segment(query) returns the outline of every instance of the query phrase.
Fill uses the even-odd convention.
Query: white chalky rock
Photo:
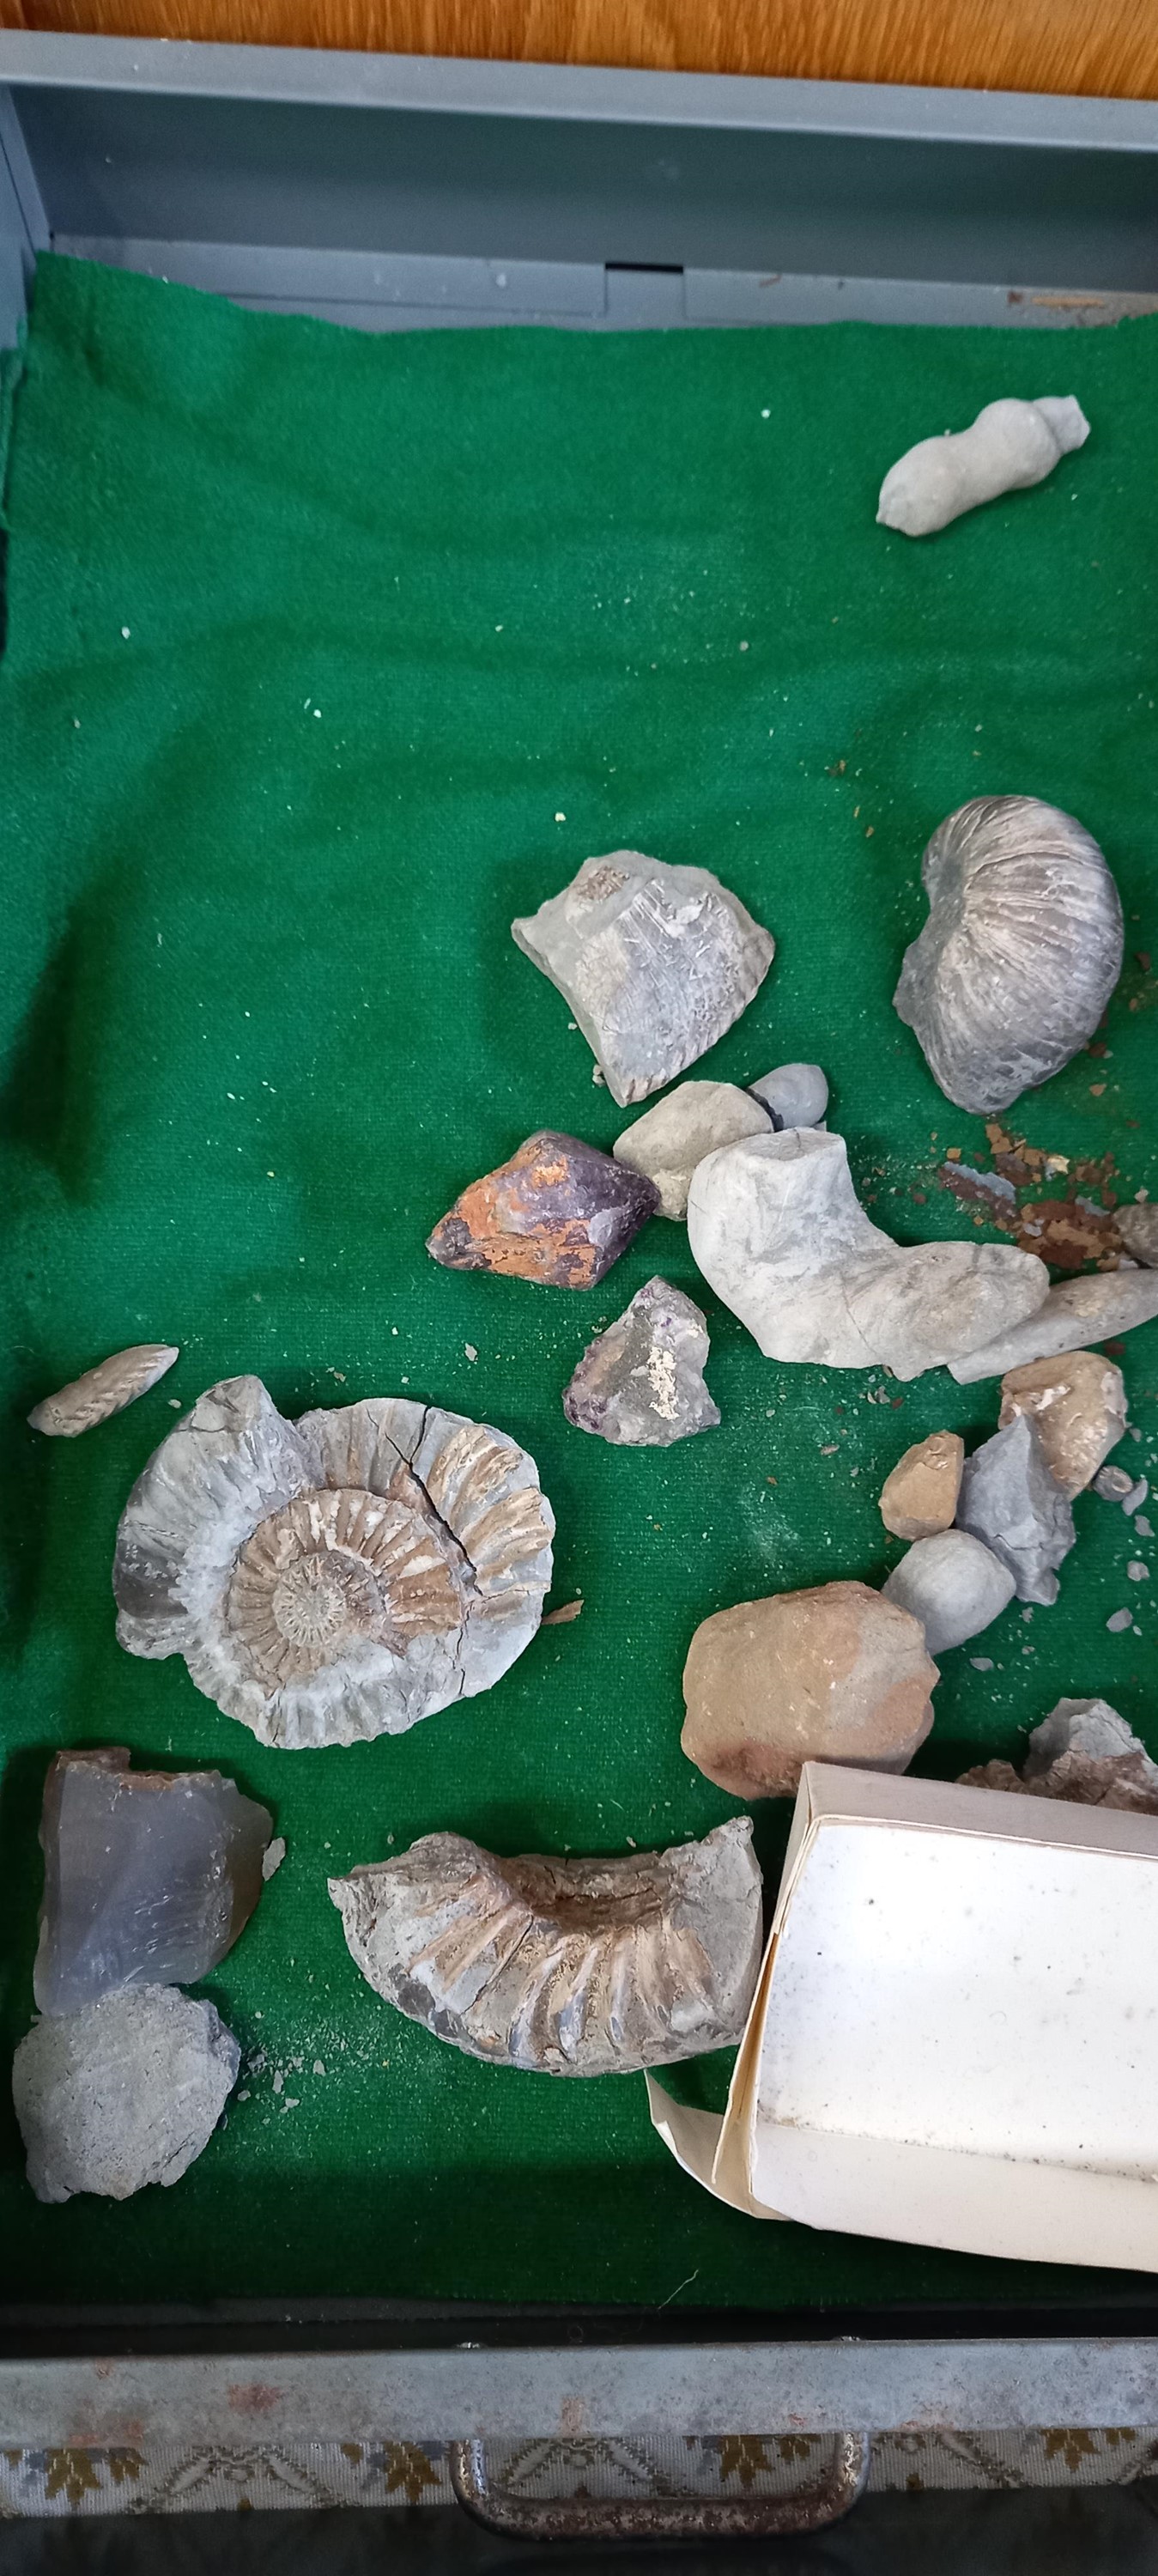
[[[1158,1273],[1141,1270],[1083,1274],[1051,1289],[1043,1303],[987,1343],[950,1362],[951,1373],[960,1385],[1005,1373],[1034,1360],[1072,1351],[1123,1333],[1158,1316]]]
[[[950,1529],[914,1543],[883,1585],[883,1595],[915,1616],[924,1627],[927,1649],[932,1657],[963,1643],[991,1625],[1015,1595],[1013,1572],[985,1544],[962,1529]]]
[[[770,969],[775,940],[712,873],[698,866],[673,865],[630,850],[586,859],[571,883],[531,915],[512,922],[514,941],[564,994],[618,1106],[626,1107],[668,1084],[714,1045],[748,1005]]]
[[[709,1153],[753,1135],[769,1133],[769,1111],[747,1091],[728,1083],[691,1080],[680,1085],[626,1128],[613,1145],[615,1159],[651,1179],[660,1193],[659,1214],[680,1221],[686,1216],[688,1190],[694,1169]]]
[[[986,1442],[966,1461],[958,1507],[958,1526],[984,1542],[1012,1572],[1019,1600],[1048,1606],[1056,1599],[1059,1587],[1055,1569],[1074,1544],[1076,1535],[1071,1506],[1049,1470],[1033,1418],[1021,1413]]]
[[[914,537],[936,532],[966,512],[1011,490],[1031,487],[1047,477],[1064,455],[1084,445],[1090,427],[1075,397],[1044,397],[1029,401],[1005,397],[985,406],[967,430],[925,438],[905,453],[889,471],[880,490],[877,522]]]
[[[904,1249],[873,1224],[856,1199],[843,1138],[824,1130],[800,1129],[747,1140],[708,1156],[694,1174],[688,1202],[689,1239],[695,1260],[714,1289],[747,1326],[767,1357],[842,1367],[886,1364],[900,1380],[964,1354],[1002,1328],[1028,1315],[1045,1297],[1049,1274],[1038,1259],[1009,1247],[949,1240]]]
[[[829,1098],[829,1085],[821,1066],[809,1063],[790,1063],[779,1067],[748,1086],[752,1096],[767,1108],[779,1128],[823,1126]]]
[[[84,2191],[122,2201],[152,2182],[168,2186],[178,2181],[209,2141],[240,2069],[239,2046],[209,2002],[195,1999],[168,1985],[116,1990],[77,2012],[38,2020],[16,2049],[12,2074],[13,2100],[27,2154],[28,2179],[38,2200],[56,2204]]]

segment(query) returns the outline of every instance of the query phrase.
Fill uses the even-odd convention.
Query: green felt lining
[[[0,1969],[4,2047],[29,2023],[44,1763],[60,1743],[124,1740],[160,1763],[217,1762],[272,1806],[289,1854],[212,1988],[248,2061],[227,2121],[181,2186],[125,2204],[34,2205],[9,2109],[0,2110],[0,2247],[8,2297],[136,2300],[345,2294],[799,2306],[864,2300],[1094,2295],[1121,2282],[757,2225],[709,2203],[650,2132],[642,2079],[552,2083],[476,2066],[389,2011],[355,1974],[325,1877],[445,1826],[507,1849],[618,1850],[701,1833],[736,1808],[681,1757],[680,1667],[696,1621],[735,1599],[841,1574],[879,1581],[891,1559],[875,1498],[900,1449],[932,1428],[992,1429],[997,1389],[775,1367],[698,1282],[683,1229],[655,1219],[599,1290],[580,1295],[436,1269],[422,1239],[460,1187],[545,1123],[610,1144],[621,1123],[559,996],[512,945],[508,928],[594,853],[627,844],[715,868],[778,937],[777,961],[753,1007],[699,1070],[750,1080],[785,1058],[820,1058],[871,1211],[906,1241],[969,1230],[933,1173],[946,1146],[985,1155],[983,1126],[949,1108],[890,1006],[901,950],[923,920],[919,853],[941,815],[978,791],[1034,791],[1078,813],[1107,848],[1127,909],[1128,964],[1104,1039],[1013,1115],[1033,1143],[1080,1158],[1115,1154],[1123,1193],[1153,1185],[1155,861],[1153,423],[1158,321],[1058,335],[862,327],[609,335],[508,329],[368,336],[277,318],[62,258],[41,262],[8,471],[7,651],[0,673],[4,1461]],[[219,1375],[260,1372],[285,1411],[397,1389],[496,1421],[532,1449],[559,1521],[554,1602],[585,1597],[576,1623],[546,1628],[499,1687],[393,1741],[311,1755],[268,1752],[197,1694],[182,1664],[134,1661],[115,1645],[108,1568],[127,1485],[182,1406]],[[946,1656],[924,1771],[1013,1750],[1062,1692],[1107,1694],[1156,1750],[1153,1584],[1127,1584],[1126,1557],[1154,1555],[1119,1514],[1087,1494],[1055,1610],[1006,1613],[979,1647]],[[559,1394],[585,1342],[658,1270],[706,1305],[721,1428],[665,1453],[616,1451],[565,1424]],[[873,525],[881,473],[915,437],[966,421],[995,393],[1077,392],[1094,430],[1048,481],[917,545]],[[27,1405],[109,1350],[143,1337],[182,1344],[175,1373],[125,1416],[71,1445],[35,1438]],[[1131,1467],[1154,1467],[1158,1329],[1130,1340]],[[788,1817],[782,1804],[758,1815],[760,1853],[774,1872]],[[1106,1616],[1128,1600],[1141,1633],[1108,1636]]]

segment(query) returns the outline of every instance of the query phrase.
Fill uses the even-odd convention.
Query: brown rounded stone
[[[693,1636],[683,1675],[687,1714],[681,1740],[683,1750],[710,1780],[738,1797],[786,1796],[795,1792],[803,1763],[813,1760],[897,1772],[904,1770],[932,1725],[931,1691],[939,1677],[917,1619],[859,1581],[841,1581],[737,1605],[704,1620]]]
[[[884,1524],[893,1535],[912,1541],[933,1536],[951,1527],[955,1517],[964,1459],[964,1442],[958,1434],[945,1431],[932,1434],[907,1450],[891,1471],[880,1494],[879,1506]]]
[[[1020,1413],[1031,1415],[1050,1471],[1069,1500],[1089,1484],[1109,1452],[1125,1435],[1126,1399],[1122,1371],[1100,1352],[1078,1349],[1059,1356],[1039,1359],[1008,1371],[1002,1380],[999,1425],[1005,1427]]]

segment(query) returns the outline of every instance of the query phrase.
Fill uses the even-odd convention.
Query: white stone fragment
[[[271,1840],[265,1852],[262,1864],[262,1879],[268,1881],[280,1867],[286,1856],[287,1845],[284,1837],[278,1836]]]
[[[1144,1562],[1135,1559],[1128,1562],[1126,1569],[1128,1578],[1136,1583],[1150,1580],[1150,1570]]]
[[[1018,1596],[1023,1602],[1049,1605],[1056,1599],[1059,1588],[1055,1569],[1074,1544],[1076,1535],[1071,1506],[1050,1472],[1032,1416],[1019,1414],[966,1460],[958,1506],[958,1524],[992,1549],[1013,1574]]]
[[[16,2049],[12,2077],[13,2099],[27,2154],[29,2182],[38,2200],[56,2204],[84,2191],[122,2201],[150,2183],[175,2184],[208,2143],[239,2072],[240,2049],[211,2004],[164,1985],[117,1991],[73,2014],[46,2017],[35,2024]]]
[[[1106,1621],[1106,1629],[1113,1634],[1120,1634],[1131,1628],[1133,1621],[1133,1612],[1127,1608],[1122,1608],[1111,1614]]]
[[[924,1627],[928,1653],[934,1657],[965,1642],[991,1625],[1015,1595],[1014,1575],[988,1546],[962,1529],[951,1529],[913,1543],[883,1585],[883,1595],[914,1615]]]
[[[823,1127],[829,1096],[828,1081],[820,1065],[800,1062],[782,1065],[748,1086],[750,1093],[769,1110],[778,1128]]]
[[[1115,1337],[1158,1316],[1158,1271],[1121,1271],[1081,1275],[1051,1289],[1037,1309],[998,1334],[990,1343],[975,1348],[949,1365],[956,1382],[966,1384],[1001,1375],[1021,1364]]]
[[[770,1133],[769,1111],[748,1092],[729,1083],[691,1080],[681,1084],[623,1131],[612,1148],[615,1159],[651,1179],[660,1193],[659,1214],[678,1221],[686,1217],[688,1191],[694,1169],[709,1153],[750,1136]]]
[[[843,1138],[826,1130],[796,1129],[743,1141],[706,1157],[693,1176],[688,1205],[689,1242],[698,1266],[723,1300],[751,1330],[766,1357],[858,1368],[883,1363],[905,1381],[988,1340],[995,1331],[1028,1315],[1045,1297],[1049,1276],[1042,1262],[1009,1246],[945,1240],[904,1249],[874,1225],[856,1199]]]
[[[877,522],[913,537],[935,533],[962,514],[1009,491],[1034,486],[1050,474],[1065,453],[1081,448],[1089,434],[1089,425],[1075,396],[1026,399],[1001,398],[985,406],[967,430],[925,438],[907,451],[887,473],[880,491]]]
[[[586,860],[571,883],[531,915],[512,922],[514,941],[555,984],[567,1000],[618,1105],[627,1106],[664,1087],[715,1044],[751,1001],[770,968],[776,942],[714,874],[701,867],[669,864],[634,851],[622,850]]]

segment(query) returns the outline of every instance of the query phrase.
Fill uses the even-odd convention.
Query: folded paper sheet
[[[723,2117],[679,2105],[649,2076],[652,2119],[680,2164],[717,2197],[755,2216],[790,2218],[818,2227],[1017,2258],[1158,2269],[1158,1818],[1000,1797],[989,1791],[810,1764],[804,1770],[765,1959]]]

